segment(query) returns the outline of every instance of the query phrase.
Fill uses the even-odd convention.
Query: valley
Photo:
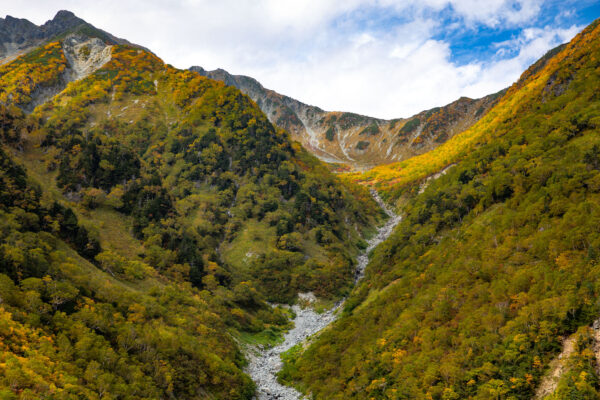
[[[249,348],[249,364],[247,371],[257,385],[258,400],[267,400],[271,399],[292,400],[301,398],[301,394],[291,387],[279,384],[277,376],[283,366],[281,355],[297,346],[303,346],[322,330],[326,328],[337,319],[344,305],[344,300],[339,301],[330,309],[319,312],[313,309],[315,300],[313,293],[300,293],[299,298],[301,304],[292,306],[294,327],[284,334],[283,342],[271,348]],[[388,214],[388,220],[377,231],[374,237],[368,241],[368,246],[358,255],[355,270],[355,285],[363,276],[369,260],[369,253],[390,236],[401,217],[388,208],[375,191],[371,192],[378,204]]]
[[[600,399],[599,319],[600,294],[600,19],[592,23],[566,44],[554,48],[527,69],[511,87],[480,99],[467,98],[405,118],[383,120],[351,113],[325,111],[263,87],[256,79],[219,70],[177,69],[146,48],[116,37],[63,10],[43,25],[8,16],[0,21],[0,399],[294,399],[430,399],[435,400]]]

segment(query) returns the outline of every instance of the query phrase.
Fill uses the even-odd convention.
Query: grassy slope
[[[401,164],[403,170],[389,169],[390,179],[372,174],[393,199],[399,192],[389,182],[399,179],[408,184],[458,160],[458,164],[405,204],[406,217],[391,238],[376,250],[363,281],[348,300],[344,317],[317,339],[302,355],[291,356],[283,376],[320,399],[377,398],[490,399],[530,399],[545,367],[560,348],[560,338],[598,318],[600,226],[600,106],[598,101],[600,28],[595,22],[537,71],[531,71],[477,125],[432,152]],[[592,377],[581,386],[597,392],[597,379]]]

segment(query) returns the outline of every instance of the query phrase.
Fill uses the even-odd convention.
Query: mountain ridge
[[[387,120],[343,112],[328,112],[265,88],[254,78],[241,75],[232,75],[224,70],[207,71],[200,67],[191,67],[190,70],[240,89],[254,100],[273,123],[284,128],[298,141],[324,162],[339,164],[336,168],[362,170],[375,166],[403,160],[430,150],[476,122],[497,100],[498,94],[478,99],[461,98],[445,106],[427,110],[408,118]],[[136,45],[93,26],[69,11],[61,10],[50,20],[38,26],[25,19],[20,19],[9,16],[0,20],[0,65],[6,63],[36,47],[53,40],[62,40],[67,36],[74,36],[80,44],[88,38],[98,37],[107,45],[121,44],[134,46],[147,51],[144,47]],[[69,70],[52,89],[33,94],[34,100],[26,110],[30,112],[37,105],[64,88],[67,83],[77,76],[82,77],[71,64],[74,57],[68,57],[67,64]],[[94,70],[88,68],[88,73]]]
[[[410,117],[388,120],[347,112],[334,111],[329,112],[266,88],[254,78],[242,75],[233,75],[222,69],[208,71],[199,66],[194,66],[189,69],[212,79],[223,81],[228,85],[235,86],[254,100],[273,123],[285,129],[297,140],[323,161],[331,163],[339,163],[349,166],[353,169],[362,170],[378,165],[400,161],[428,151],[469,127],[483,116],[495,103],[504,91],[476,99],[463,97],[447,105],[423,111]]]

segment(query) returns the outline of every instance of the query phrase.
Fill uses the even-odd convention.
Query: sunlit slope
[[[375,250],[363,281],[352,293],[341,318],[305,350],[290,354],[282,378],[319,399],[428,399],[531,399],[550,362],[559,353],[563,337],[591,325],[600,315],[600,96],[600,27],[596,21],[543,66],[512,88],[502,102],[474,128],[428,155],[405,164],[405,185],[451,163],[457,164],[423,190],[406,197],[403,209],[405,217],[389,240]],[[588,362],[597,365],[598,361],[590,349],[598,345],[587,333],[573,353],[554,398],[598,398],[599,388],[595,369],[579,363]],[[391,198],[399,193],[382,181]]]
[[[480,120],[467,130],[457,135],[433,150],[401,162],[378,166],[363,173],[346,173],[346,178],[357,183],[373,186],[382,192],[383,196],[391,201],[395,201],[406,189],[467,156],[473,149],[515,129],[526,129],[526,115],[547,114],[552,111],[544,107],[548,99],[565,89],[571,78],[563,74],[578,56],[593,49],[592,38],[580,36],[567,46],[560,46],[550,52],[524,72],[519,81],[512,85],[496,105]],[[577,104],[569,100],[569,106],[573,110],[577,110]]]

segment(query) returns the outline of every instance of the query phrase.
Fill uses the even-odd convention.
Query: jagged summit
[[[71,11],[61,10],[55,16],[52,20],[49,20],[39,27],[26,19],[17,18],[7,15],[5,19],[0,19],[0,57],[4,57],[20,50],[24,50],[62,33],[87,23],[85,21],[77,17]]]
[[[7,15],[4,19],[0,18],[0,64],[7,62],[41,44],[57,39],[62,39],[71,34],[77,34],[84,35],[90,38],[95,37],[99,38],[107,44],[126,44],[133,45],[125,39],[118,38],[109,33],[95,27],[84,20],[76,16],[73,12],[66,10],[59,10],[52,19],[39,26],[26,19],[17,18]]]
[[[74,13],[68,10],[59,10],[53,19],[53,21],[55,21],[61,19],[78,19]]]
[[[59,10],[52,20],[49,20],[40,27],[42,29],[48,31],[56,30],[57,31],[70,27],[74,27],[78,25],[87,23],[82,19],[77,17],[73,12],[66,10]]]

